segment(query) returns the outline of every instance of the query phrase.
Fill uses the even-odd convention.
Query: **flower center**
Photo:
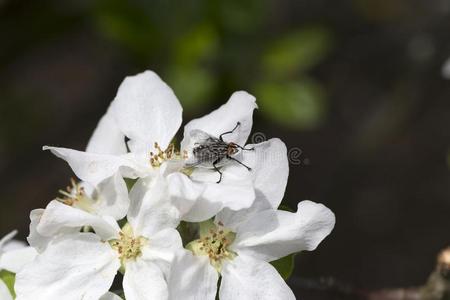
[[[228,229],[224,228],[222,223],[215,224],[211,222],[212,223],[207,230],[200,234],[200,238],[190,243],[187,247],[190,250],[196,255],[204,255],[208,256],[210,260],[210,264],[219,272],[221,271],[222,265],[225,260],[231,260],[238,255],[230,249],[230,245],[234,242],[236,234]]]
[[[130,225],[126,224],[119,233],[119,238],[111,240],[109,242],[112,248],[119,254],[119,258],[121,262],[122,266],[124,266],[126,261],[133,260],[137,258],[142,255],[142,247],[146,244],[148,240],[142,236],[138,237],[134,237],[133,231]]]
[[[91,212],[93,211],[92,207],[95,202],[95,200],[86,195],[84,188],[71,177],[71,185],[66,187],[66,190],[59,190],[59,193],[63,196],[55,199],[67,205],[83,210],[87,212]]]
[[[150,152],[150,163],[154,168],[159,167],[166,161],[176,159],[186,159],[187,157],[187,153],[188,152],[184,151],[182,156],[179,150],[176,149],[174,144],[173,143],[169,144],[169,145],[166,150],[162,150],[157,142],[155,142],[154,147],[155,148],[157,152],[156,153]]]

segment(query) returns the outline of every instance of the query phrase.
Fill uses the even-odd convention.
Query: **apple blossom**
[[[13,240],[13,238],[17,233],[16,229],[5,236],[0,240],[0,271],[5,270],[10,273],[6,274],[13,274],[17,272],[34,259],[37,253],[33,248],[29,247],[24,243],[17,240]],[[4,283],[0,277],[0,299],[9,300],[14,298],[7,286],[5,282]]]
[[[123,288],[127,299],[165,299],[168,293],[165,275],[168,271],[174,253],[181,248],[181,239],[175,228],[179,222],[179,212],[173,204],[167,200],[168,188],[163,177],[147,178],[138,180],[130,192],[130,205],[127,217],[127,222],[121,229],[113,217],[78,213],[74,213],[81,210],[68,209],[62,204],[53,208],[64,222],[47,223],[46,230],[55,231],[59,227],[80,226],[92,226],[95,232],[72,232],[60,234],[49,240],[45,248],[34,261],[27,265],[17,274],[15,287],[18,300],[39,299],[97,299],[108,291],[118,270],[124,273]]]
[[[31,212],[30,234],[28,238],[28,242],[39,251],[42,251],[51,239],[58,234],[78,232],[82,225],[77,222],[70,222],[70,220],[78,219],[89,220],[88,224],[93,227],[96,231],[100,231],[103,223],[98,216],[108,216],[118,220],[123,219],[127,212],[129,204],[128,190],[124,181],[120,174],[117,173],[112,176],[102,181],[95,187],[85,182],[77,183],[72,178],[72,186],[68,187],[67,190],[60,191],[63,197],[51,201],[45,209],[36,209]],[[75,218],[69,218],[66,216],[78,216]]]
[[[314,250],[323,239],[330,233],[334,226],[335,220],[333,213],[323,205],[308,201],[303,201],[298,204],[297,213],[271,209],[260,211],[247,218],[237,218],[229,213],[223,215],[219,212],[214,221],[204,221],[200,234],[200,238],[190,243],[187,247],[193,254],[182,251],[178,252],[171,269],[169,280],[170,299],[215,299],[219,274],[221,278],[219,296],[221,300],[243,299],[254,300],[280,300],[295,299],[294,295],[278,272],[269,262],[279,259],[290,254],[305,250]],[[192,273],[197,274],[193,278]]]
[[[223,208],[238,210],[250,207],[254,201],[255,195],[252,176],[247,169],[232,163],[222,166],[223,181],[217,185],[217,173],[212,169],[186,167],[185,160],[189,160],[195,140],[192,135],[197,129],[217,137],[222,133],[229,131],[240,123],[236,131],[226,136],[226,141],[244,145],[251,131],[253,110],[257,107],[254,97],[245,92],[235,92],[228,102],[208,115],[190,122],[185,127],[180,152],[170,143],[181,125],[182,108],[172,90],[153,72],[147,71],[135,76],[127,77],[121,85],[115,98],[97,127],[86,152],[64,148],[46,147],[59,157],[65,159],[79,178],[87,182],[97,183],[119,171],[125,177],[134,178],[163,175],[167,177],[169,184],[184,185],[179,188],[189,192],[180,205],[183,219],[189,221],[202,221],[213,216]],[[253,155],[259,155],[258,149]]]
[[[221,276],[219,295],[220,300],[243,299],[281,299],[296,299],[292,292],[270,262],[302,250],[314,250],[317,246],[333,229],[335,221],[334,214],[325,206],[309,201],[299,202],[297,213],[277,210],[284,195],[289,171],[285,145],[279,139],[272,139],[254,146],[257,151],[245,156],[243,162],[255,169],[252,173],[256,195],[256,199],[250,208],[234,211],[226,208],[217,214],[214,221],[205,221],[200,227],[199,239],[191,242],[187,247],[190,251],[179,251],[173,262],[168,282],[171,300],[178,299],[183,295],[183,299],[216,299],[218,277]]]
[[[5,236],[0,240],[0,270],[6,270],[13,273],[17,273],[25,265],[31,262],[35,257],[37,253],[33,248],[28,246],[24,243],[20,241],[14,240],[12,239],[17,233],[16,229]]]
[[[334,214],[323,205],[308,201],[300,202],[296,213],[278,210],[285,193],[289,172],[289,165],[285,143],[276,138],[252,145],[246,145],[252,126],[253,112],[257,107],[254,97],[245,92],[235,92],[224,105],[207,115],[189,122],[185,127],[179,150],[172,142],[182,123],[182,107],[172,90],[153,72],[147,71],[138,75],[127,77],[120,86],[115,98],[98,124],[84,151],[55,147],[43,147],[67,162],[81,182],[74,182],[43,209],[34,209],[30,214],[29,248],[19,256],[2,246],[11,243],[12,233],[0,241],[0,267],[16,272],[15,290],[18,300],[50,300],[57,299],[80,300],[120,300],[119,296],[109,292],[118,271],[123,274],[122,289],[127,300],[141,300],[214,299],[218,296],[223,300],[241,299],[258,300],[296,299],[283,279],[270,262],[303,250],[314,250],[333,229],[335,222]],[[210,159],[196,163],[195,151],[202,142],[202,137],[219,137],[228,157],[213,167]],[[0,297],[8,300],[12,297],[4,284],[0,280]],[[185,225],[187,229],[198,229],[197,233],[179,235]],[[124,178],[132,178],[134,184],[129,193]],[[238,145],[229,153],[228,145]],[[240,149],[253,151],[234,151]]]

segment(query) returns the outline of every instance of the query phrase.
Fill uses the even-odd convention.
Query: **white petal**
[[[93,207],[96,213],[100,215],[109,216],[119,220],[125,217],[129,206],[129,202],[128,191],[125,181],[119,173],[118,173],[104,180],[100,183],[92,196],[97,199]]]
[[[210,265],[209,260],[206,256],[194,256],[190,251],[182,250],[177,253],[171,268],[168,280],[169,292],[169,300],[176,300],[183,299],[188,300],[214,300],[216,296],[218,277],[218,272]]]
[[[245,210],[239,211],[234,213],[239,217],[223,218],[223,216],[233,216],[233,214],[225,214],[221,212],[216,216],[215,221],[217,223],[221,222],[225,228],[229,229],[236,233],[236,237],[235,241],[232,246],[239,245],[239,242],[248,238],[252,238],[256,236],[260,236],[266,233],[274,230],[279,228],[279,222],[277,212],[274,210],[270,209],[254,214],[250,214],[249,218],[245,218],[237,219],[243,216],[242,211],[247,211]]]
[[[141,158],[131,154],[127,154],[119,156],[113,155],[89,153],[66,148],[63,148],[44,146],[42,150],[50,150],[53,154],[67,162],[77,177],[94,185],[98,184],[105,179],[112,176],[119,171],[124,177],[135,178],[141,176],[147,172],[146,167],[143,163]],[[150,164],[148,164],[148,170],[150,170]]]
[[[30,232],[28,237],[27,238],[28,243],[33,247],[39,252],[43,252],[52,239],[54,237],[48,237],[44,236],[39,233],[38,233],[36,229],[45,210],[43,209],[35,209],[30,212],[30,220],[31,220],[29,228],[30,228]],[[76,228],[72,228],[72,233],[74,233],[78,231]]]
[[[252,120],[253,110],[257,108],[255,101],[255,97],[243,91],[239,91],[234,93],[226,104],[222,105],[220,108],[201,118],[190,121],[184,128],[184,138],[181,144],[182,150],[188,150],[191,137],[190,132],[196,129],[199,129],[217,138],[223,133],[233,130],[239,121],[241,125],[236,129],[234,133],[223,136],[225,141],[234,142],[243,146],[247,140],[250,134],[253,122]]]
[[[126,77],[120,86],[116,97],[111,105],[111,111],[120,129],[130,140],[128,144],[132,152],[146,152],[152,150],[154,142],[158,142],[162,149],[166,149],[172,139],[180,127],[182,120],[182,108],[178,100],[172,90],[154,72],[148,71],[132,76]]]
[[[159,266],[168,265],[164,263],[171,263],[175,254],[178,250],[182,249],[182,241],[180,235],[176,229],[168,228],[155,234],[149,238],[149,242],[148,246],[143,249],[142,257],[146,260],[159,260],[163,261],[163,263]]]
[[[142,235],[148,237],[152,237],[152,235],[166,228],[176,228],[179,223],[179,211],[168,199],[169,194],[166,180],[162,177],[146,177],[138,180],[133,187],[129,195],[131,202],[127,218],[134,231],[135,235]]]
[[[37,231],[37,227],[43,214],[45,210],[43,209],[35,209],[30,212],[30,219],[31,221],[29,226],[30,230],[29,236],[27,238],[28,243],[39,252],[43,252],[47,246],[50,242],[55,236],[46,236],[42,235]],[[58,234],[71,234],[79,232],[79,228],[71,227],[67,227],[65,228],[61,228],[58,230]]]
[[[4,249],[5,245],[10,242],[17,233],[18,231],[16,230],[14,230],[12,231],[3,237],[0,241],[0,254]]]
[[[181,173],[177,172],[168,175],[167,178],[170,198],[174,203],[182,215],[186,214],[192,207],[197,199],[201,196],[205,189],[205,186],[201,183],[192,181],[189,177]]]
[[[33,262],[25,266],[16,276],[15,288],[18,300],[45,300],[54,299],[77,300],[81,299],[92,300],[97,300],[109,290],[120,264],[117,254],[107,243],[101,242],[99,237],[91,233],[78,233],[73,235],[62,236],[52,241],[44,252],[37,257]]]
[[[289,165],[286,145],[280,140],[275,138],[256,145],[248,145],[245,147],[250,148],[254,147],[256,151],[245,151],[243,157],[243,163],[251,167],[255,185],[257,200],[262,198],[262,202],[267,202],[271,203],[272,208],[277,209],[283,199],[287,183],[289,172]]]
[[[298,204],[298,209],[297,214],[279,210],[277,211],[278,227],[265,233],[252,236],[248,235],[241,239],[236,238],[233,245],[234,249],[240,253],[261,259],[267,261],[272,261],[283,257],[293,253],[306,250],[310,251],[315,249],[319,244],[333,229],[335,222],[335,217],[331,210],[323,205],[308,201],[303,201]],[[257,214],[254,218],[260,218]]]
[[[228,263],[225,263],[222,270],[222,278],[219,296],[221,300],[243,299],[250,300],[295,300],[294,294],[273,266],[266,262],[257,260],[248,256],[239,255]]]
[[[111,292],[107,292],[106,294],[102,296],[99,300],[122,300],[122,298],[115,294]]]
[[[195,182],[202,182],[205,186],[205,190],[195,203],[189,212],[183,216],[183,220],[191,222],[196,222],[203,221],[212,217],[224,208],[229,208],[232,210],[238,210],[247,208],[251,206],[255,198],[255,192],[251,175],[246,169],[240,166],[226,166],[223,170],[223,177],[221,182],[217,183],[219,174],[211,170],[203,169],[196,169],[190,177]]]
[[[96,128],[87,145],[86,152],[101,154],[107,154],[118,155],[127,153],[127,150],[125,142],[125,136],[120,130],[114,120],[109,111],[100,119],[100,120]]]
[[[7,242],[3,248],[3,251],[6,252],[8,251],[20,249],[25,247],[28,245],[24,242],[19,240],[10,240],[8,243]]]
[[[137,259],[136,261],[131,261],[126,264],[126,269],[123,282],[124,293],[127,300],[151,300],[155,299],[162,300],[168,299],[168,293],[167,284],[164,278],[164,275],[158,265],[152,262],[141,259]]]
[[[8,288],[5,283],[1,280],[0,281],[0,299],[5,300],[13,300],[12,296]]]
[[[56,200],[52,200],[47,206],[37,226],[37,232],[42,235],[47,236],[51,236],[59,234],[68,228],[75,228],[80,229],[84,226],[91,226],[99,236],[106,240],[117,237],[120,230],[117,224],[113,218],[106,216],[98,216],[64,204]]]
[[[19,272],[24,266],[33,261],[37,254],[37,252],[34,248],[30,247],[23,247],[23,248],[11,250],[4,253],[0,256],[0,270],[4,269],[9,271],[15,273]]]
[[[252,177],[254,182],[256,198],[251,207],[237,211],[225,209],[218,213],[216,220],[222,222],[227,228],[236,228],[238,224],[252,218],[256,213],[270,209],[277,209],[283,198],[288,179],[289,169],[286,146],[280,139],[272,139],[256,145],[247,145],[247,148],[255,147],[255,151],[244,152],[242,162],[252,168]]]

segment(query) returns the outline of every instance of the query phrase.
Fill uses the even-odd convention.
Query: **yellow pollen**
[[[110,240],[109,242],[112,248],[117,251],[120,260],[123,268],[125,266],[125,262],[130,260],[134,260],[142,255],[142,247],[146,244],[148,240],[142,236],[138,237],[134,236],[131,226],[127,223],[122,229],[122,230],[119,234],[119,239]]]
[[[225,260],[231,260],[238,255],[230,249],[228,248],[233,242],[235,238],[236,234],[228,229],[223,228],[223,225],[217,224],[212,223],[212,224],[206,226],[212,226],[206,233],[205,235],[201,235],[200,238],[188,244],[187,248],[193,252],[194,254],[199,256],[202,255],[208,256],[210,260],[210,264],[219,272],[221,271],[222,265]]]

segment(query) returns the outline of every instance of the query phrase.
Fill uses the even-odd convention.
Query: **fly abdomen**
[[[226,156],[227,152],[227,147],[226,143],[225,145],[221,143],[212,143],[210,144],[200,145],[194,148],[193,151],[194,156],[199,163],[211,163],[215,161],[223,159]]]

